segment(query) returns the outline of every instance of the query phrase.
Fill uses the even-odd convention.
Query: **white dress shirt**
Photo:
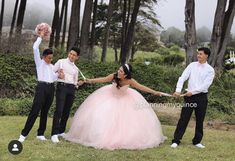
[[[181,92],[183,85],[186,80],[188,80],[188,89],[186,89],[187,91],[192,93],[194,95],[200,93],[207,93],[208,91],[208,89],[212,83],[215,75],[214,69],[206,62],[207,63],[202,64],[198,62],[193,62],[189,64],[182,74],[181,77],[179,77],[176,88],[176,92]]]
[[[58,82],[62,82],[70,84],[74,84],[75,86],[77,85],[79,70],[77,66],[76,67],[75,63],[70,61],[69,58],[65,58],[67,59],[61,59],[56,62],[53,69],[55,72],[61,69],[63,69],[63,70],[65,77],[64,79],[58,79]]]
[[[42,40],[41,36],[40,38],[39,36],[36,41],[35,41],[33,45],[34,59],[36,65],[37,77],[38,81],[49,82],[47,83],[52,83],[58,79],[58,73],[55,73],[53,70],[53,65],[51,64],[47,64],[44,60],[40,58],[39,46]]]

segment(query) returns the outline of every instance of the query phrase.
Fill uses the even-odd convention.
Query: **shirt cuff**
[[[176,90],[174,91],[181,93],[181,88],[176,88]]]
[[[190,91],[192,94],[193,95],[200,93],[201,92],[195,91]]]
[[[42,38],[40,37],[38,37],[37,40],[42,41]]]
[[[57,72],[56,71],[55,75],[58,80],[59,77],[59,73]]]

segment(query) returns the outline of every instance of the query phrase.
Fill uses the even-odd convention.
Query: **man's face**
[[[206,62],[208,57],[208,55],[203,52],[205,51],[198,51],[197,56],[198,61],[201,62]]]
[[[79,59],[79,57],[77,53],[75,51],[71,50],[70,52],[69,50],[68,57],[71,62],[74,62]]]
[[[43,57],[44,61],[48,64],[52,64],[51,63],[53,59],[53,54],[48,54],[50,55],[47,55]]]

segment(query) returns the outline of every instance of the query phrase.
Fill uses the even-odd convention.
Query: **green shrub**
[[[176,65],[184,62],[184,57],[178,54],[170,54],[172,55],[168,55],[164,57],[163,61],[165,64],[172,65]]]
[[[163,56],[170,55],[170,52],[168,48],[165,48],[161,47],[157,50],[156,51],[157,53]]]
[[[177,53],[180,51],[180,47],[176,45],[174,45],[170,47],[170,50]]]
[[[7,55],[3,54],[5,55],[0,55],[0,74],[1,72],[0,79],[0,89],[1,97],[19,97],[28,93],[30,95],[32,94],[32,90],[30,89],[34,86],[33,85],[28,83],[27,79],[33,79],[32,76],[34,76],[34,81],[35,79],[35,71],[36,73],[34,62],[32,56],[28,57],[24,57],[19,55]]]
[[[34,63],[31,57],[27,57],[13,56],[14,59],[11,60],[7,58],[0,57],[0,70],[2,74],[0,76],[0,95],[3,97],[2,92],[9,93],[4,95],[5,97],[0,99],[0,115],[28,115],[31,108],[36,85],[35,70]],[[148,59],[151,61],[156,62],[146,66],[143,62],[140,63],[136,62],[132,63],[133,69],[133,78],[137,80],[140,83],[156,90],[169,93],[173,93],[179,76],[182,74],[184,67],[180,66],[160,65],[156,63],[158,61],[152,61],[155,59]],[[225,115],[224,119],[231,122],[232,119],[235,112],[235,108],[232,101],[235,97],[235,76],[226,72],[221,75],[216,75],[213,83],[209,90],[208,117],[215,118]],[[119,65],[115,63],[94,63],[81,61],[79,60],[76,64],[87,78],[92,78],[104,76],[117,71],[119,67]],[[71,113],[73,114],[84,100],[94,91],[105,84],[85,84],[76,91],[76,96]],[[141,92],[148,102],[156,103],[161,102],[177,102],[177,99],[165,97],[157,97],[147,93]],[[55,101],[54,101],[49,111],[49,116],[53,115],[55,108]],[[168,64],[178,64],[176,63],[172,63],[172,59],[167,60]]]
[[[145,59],[145,61],[148,61],[155,64],[162,64],[163,62],[162,56],[157,55],[154,57]]]
[[[0,114],[1,116],[6,115],[27,115],[29,112],[31,108],[32,104],[32,97],[29,98],[11,99],[8,98],[0,99]]]

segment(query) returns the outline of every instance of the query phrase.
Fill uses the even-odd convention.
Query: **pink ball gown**
[[[87,97],[87,98],[81,105],[75,114],[69,131],[64,138],[69,141],[82,144],[82,145],[89,146],[100,149],[107,149],[111,150],[118,149],[143,149],[155,147],[157,146],[165,140],[165,136],[163,136],[161,125],[155,113],[151,107],[141,94],[127,85],[124,86],[119,89],[117,88],[115,83],[107,85],[100,88]]]

